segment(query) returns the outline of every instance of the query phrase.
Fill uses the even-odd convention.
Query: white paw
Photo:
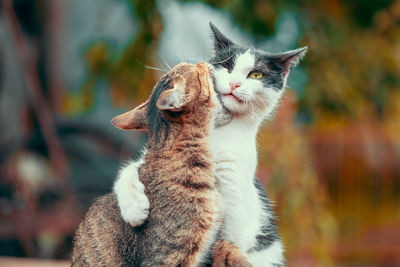
[[[147,219],[149,212],[150,203],[147,197],[143,191],[135,190],[131,189],[132,191],[130,196],[125,196],[125,198],[119,203],[122,217],[128,223],[135,227],[141,225]]]
[[[114,191],[117,196],[119,206],[121,211],[121,215],[124,220],[133,226],[138,226],[142,224],[146,219],[148,217],[150,204],[149,200],[145,193],[145,189],[144,186],[139,179],[138,168],[142,162],[132,162],[120,171],[119,176],[114,186]]]

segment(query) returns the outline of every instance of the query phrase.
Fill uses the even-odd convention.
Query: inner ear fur
[[[146,101],[146,102],[131,110],[115,117],[111,120],[111,123],[116,127],[123,130],[147,130],[148,128],[147,119],[148,101]]]
[[[308,48],[306,47],[302,47],[300,48],[284,52],[277,55],[277,56],[282,63],[283,63],[285,67],[289,67],[296,66],[306,54]]]
[[[187,103],[187,95],[185,94],[185,90],[184,85],[178,84],[177,84],[171,89],[167,90],[162,93],[157,101],[156,105],[159,110],[164,110],[176,112],[181,110]]]

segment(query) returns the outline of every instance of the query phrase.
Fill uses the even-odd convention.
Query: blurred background
[[[277,214],[279,231],[284,242],[289,266],[400,266],[400,0],[270,0],[151,1],[127,0],[1,0],[0,26],[0,255],[4,265],[6,257],[21,257],[69,260],[73,235],[83,215],[95,198],[110,191],[119,166],[125,160],[135,157],[147,138],[143,133],[119,131],[108,122],[112,117],[144,101],[163,72],[153,68],[165,70],[181,61],[197,62],[212,57],[212,45],[208,23],[212,22],[234,41],[274,52],[308,45],[309,51],[302,63],[291,72],[287,91],[274,119],[264,124],[258,137],[259,149],[258,176],[266,186]]]

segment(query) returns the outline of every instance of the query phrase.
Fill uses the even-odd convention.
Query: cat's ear
[[[134,130],[132,129],[141,130],[146,130],[148,129],[147,118],[148,100],[146,102],[131,110],[115,117],[111,120],[111,123],[116,127],[123,130]]]
[[[214,44],[214,48],[215,52],[216,52],[222,49],[227,48],[233,45],[234,43],[224,35],[220,32],[220,31],[214,24],[210,22],[210,27],[213,33]]]
[[[178,111],[179,111],[186,105],[187,101],[184,85],[178,83],[177,82],[172,89],[167,90],[162,93],[157,101],[156,105],[159,110]]]
[[[293,50],[287,51],[282,53],[276,54],[274,56],[283,66],[286,72],[290,71],[290,67],[296,66],[306,54],[308,48],[307,47],[303,47]]]

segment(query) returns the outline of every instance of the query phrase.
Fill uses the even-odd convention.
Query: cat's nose
[[[241,86],[241,83],[238,81],[232,81],[229,83],[231,91],[233,91],[237,88]]]

